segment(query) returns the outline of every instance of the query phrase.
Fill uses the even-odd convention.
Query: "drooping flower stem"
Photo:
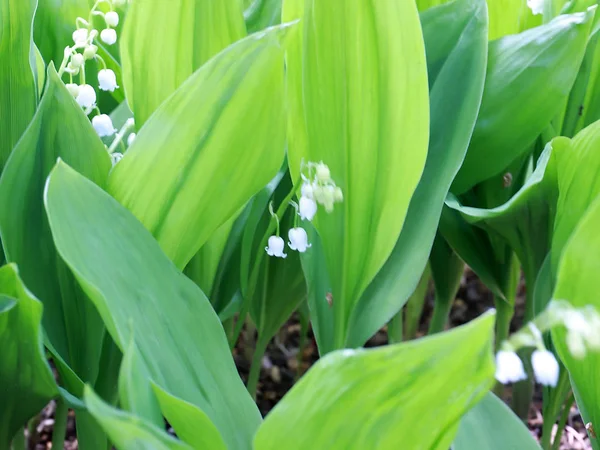
[[[230,349],[233,349],[241,332],[247,314],[250,306],[250,301],[256,289],[262,261],[266,254],[262,251],[257,253],[257,261],[251,272],[246,295],[243,299],[241,308],[230,342]],[[296,194],[301,183],[301,178],[297,180],[292,189],[280,205],[275,214],[277,217],[277,226],[282,219],[289,206],[290,202]],[[264,234],[259,247],[262,248],[266,246],[269,238],[277,228],[272,220]]]
[[[127,133],[135,124],[133,120],[129,118],[121,128],[116,134],[115,138],[108,149],[108,153],[111,154],[115,151],[118,146],[122,141],[123,138]]]

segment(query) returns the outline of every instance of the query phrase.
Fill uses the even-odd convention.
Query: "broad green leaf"
[[[486,209],[464,206],[451,194],[446,202],[448,207],[459,212],[462,218],[470,224],[479,226],[489,233],[498,235],[507,241],[517,255],[522,266],[528,284],[532,289],[528,292],[532,295],[537,275],[550,249],[558,194],[557,170],[560,157],[557,153],[569,152],[568,139],[560,137],[549,143],[539,160],[536,169],[523,186],[508,202],[496,208]],[[534,312],[533,295],[526,307],[526,319],[531,320]]]
[[[282,4],[283,0],[253,0],[244,13],[244,17],[247,29],[250,34],[264,29],[270,26],[276,25],[281,22],[282,8]]]
[[[36,72],[34,47],[32,37],[32,23],[37,1],[33,0],[0,0],[0,117],[2,121],[2,131],[0,135],[0,175],[13,148],[27,127],[35,112],[37,101],[37,91],[35,77]]]
[[[341,348],[345,346],[351,314],[361,295],[389,256],[400,234],[410,201],[423,170],[427,153],[429,122],[425,52],[416,6],[413,2],[385,2],[375,5],[369,0],[356,1],[349,4],[342,0],[320,1],[306,0],[300,17],[295,10],[284,11],[284,19],[302,17],[302,30],[297,29],[287,53],[286,68],[290,106],[288,147],[290,168],[294,180],[298,179],[302,161],[323,161],[330,167],[333,178],[344,193],[344,202],[332,213],[318,212],[315,223],[322,240],[325,257],[320,270],[328,270],[332,285],[335,326],[335,347]]]
[[[478,183],[500,173],[526,151],[564,105],[574,82],[584,55],[587,41],[595,11],[591,10],[586,13],[559,16],[549,23],[518,34],[504,37],[490,43],[487,73],[481,108],[466,158],[452,186],[453,194],[461,194]]]
[[[283,92],[283,52],[281,40],[286,32],[286,27],[280,27],[235,43],[194,73],[167,101],[162,104],[140,131],[136,139],[123,158],[110,174],[107,190],[137,217],[156,238],[165,252],[182,269],[215,231],[241,209],[248,200],[271,180],[280,168],[284,158],[285,138]]]
[[[560,131],[562,136],[572,137],[583,128],[600,118],[600,71],[600,47],[598,43],[600,39],[600,16],[596,16],[585,54],[576,79],[572,88],[562,119],[555,128]]]
[[[38,96],[41,97],[45,83],[46,66],[42,56],[38,48],[34,45],[34,49],[36,61],[36,71],[34,74],[36,81]]]
[[[165,417],[174,429],[178,437],[196,449],[226,450],[227,448],[220,434],[208,417],[199,408],[192,404],[171,395],[154,384],[154,391]]]
[[[228,46],[246,35],[240,0],[181,0],[159,1],[143,0],[130,3],[121,46],[125,88],[128,102],[133,112],[138,129],[144,124],[159,105],[181,86],[187,78],[212,57]],[[197,109],[211,109],[203,100],[197,99],[193,102]],[[225,84],[227,92],[233,88]]]
[[[167,434],[164,430],[157,427],[132,414],[118,410],[105,403],[100,397],[96,395],[90,387],[86,385],[85,392],[85,403],[89,411],[106,431],[110,438],[117,448],[131,450],[192,450],[193,448]]]
[[[269,414],[258,431],[254,443],[255,450],[280,449],[283,441],[288,450],[312,448],[377,449],[397,449],[405,443],[410,449],[447,450],[452,441],[462,415],[478,402],[493,383],[494,365],[492,354],[494,314],[487,314],[481,318],[449,332],[418,340],[370,350],[344,350],[333,352],[318,361]]]
[[[99,188],[60,161],[50,176],[46,190],[45,205],[57,249],[97,308],[113,338],[121,350],[133,340],[137,360],[143,363],[152,381],[163,390],[200,408],[216,426],[229,448],[249,448],[251,439],[261,420],[259,412],[238,376],[221,323],[207,298],[195,284],[183,275],[161,250],[159,245],[131,213]],[[139,378],[139,383],[149,383],[148,379]],[[141,411],[132,411],[140,416]]]
[[[45,181],[57,158],[62,158],[97,184],[104,186],[111,163],[107,153],[88,120],[58,77],[52,65],[48,69],[46,88],[33,121],[14,150],[0,181],[0,232],[8,261],[18,264],[22,278],[31,291],[46,304],[43,322],[48,340],[66,363],[84,382],[94,383],[97,377],[104,326],[93,305],[80,290],[70,272],[57,255],[43,208],[43,194]]]
[[[0,346],[2,353],[0,360],[0,411],[0,447],[6,449],[10,448],[10,443],[14,435],[28,420],[42,409],[50,399],[58,395],[58,390],[52,373],[45,357],[42,340],[41,322],[43,306],[27,289],[20,278],[15,265],[11,264],[0,268]]]
[[[111,359],[101,362],[103,348],[107,350],[114,345],[110,340],[104,342],[105,327],[94,306],[80,289],[69,270],[57,255],[43,207],[43,194],[45,181],[57,158],[63,159],[97,184],[103,187],[111,166],[110,159],[102,143],[88,120],[60,80],[52,64],[48,67],[45,91],[33,121],[15,148],[0,180],[0,232],[8,261],[17,263],[22,277],[29,288],[45,305],[43,320],[45,334],[63,384],[73,394],[82,395],[84,382],[94,384],[101,380],[114,387],[116,374],[111,368]],[[77,425],[81,432],[79,442],[82,449],[97,448],[101,441],[94,433],[100,430],[82,429],[84,412],[78,415]],[[118,353],[112,356],[119,362]],[[107,394],[106,389],[100,389],[103,395]]]
[[[391,255],[360,299],[353,312],[347,344],[354,347],[361,345],[401,308],[415,288],[427,262],[448,188],[462,163],[475,122],[482,96],[487,54],[487,23],[486,6],[484,0],[459,0],[424,12],[421,17],[426,49],[429,76],[431,117],[429,150],[424,171],[410,204],[405,224]]]
[[[534,439],[529,431],[520,418],[515,415],[506,404],[491,393],[489,393],[462,418],[457,435],[452,446],[452,450],[542,450]]]
[[[491,41],[509,35],[518,33],[533,26],[541,25],[542,20],[540,15],[534,17],[525,0],[488,0],[489,14],[489,40]]]
[[[597,174],[600,168],[600,121],[589,126],[576,135],[571,142],[565,141],[565,145],[570,145],[571,149],[560,168],[558,174],[559,194],[556,217],[556,223],[552,240],[552,264],[555,274],[564,247],[581,218],[590,205],[600,193],[600,179]]]
[[[600,196],[596,195],[596,198],[576,226],[562,252],[559,265],[556,287],[552,298],[559,300],[565,300],[577,307],[592,305],[600,310],[597,291],[598,274],[600,269],[600,235],[598,231],[600,224]],[[590,350],[583,359],[577,359],[572,356],[565,341],[567,333],[564,327],[554,328],[552,332],[553,342],[562,361],[568,370],[578,406],[582,415],[584,423],[591,423],[593,428],[597,430],[600,423],[600,385],[596,382],[600,364],[600,353]],[[595,436],[589,436],[594,449],[600,448],[600,439]]]

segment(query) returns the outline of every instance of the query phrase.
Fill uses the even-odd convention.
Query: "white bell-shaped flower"
[[[573,357],[577,359],[581,359],[585,357],[587,351],[585,341],[583,337],[580,333],[572,331],[568,331],[566,338],[566,343],[570,353]]]
[[[83,53],[84,59],[89,60],[93,59],[96,56],[98,48],[96,45],[90,44],[85,48]]]
[[[536,380],[541,384],[547,386],[555,387],[558,381],[559,375],[559,365],[555,357],[552,352],[545,350],[535,350],[532,355],[532,365]]]
[[[116,152],[115,152],[110,155],[110,156],[113,167],[114,166],[123,158],[123,154]]]
[[[527,378],[522,362],[518,355],[512,351],[501,350],[496,355],[496,369],[495,378],[500,382],[504,384],[523,380]]]
[[[544,0],[527,0],[527,5],[534,15],[538,15],[543,14],[544,4]]]
[[[85,84],[80,86],[78,94],[76,98],[77,103],[84,108],[92,108],[96,101],[96,93],[93,87],[89,85]]]
[[[117,12],[112,11],[105,13],[105,20],[107,25],[112,27],[116,27],[119,23],[119,16]]]
[[[82,28],[74,31],[72,35],[73,40],[75,44],[79,44],[81,45],[86,43],[88,38],[88,31],[86,28]]]
[[[135,134],[137,133],[130,133],[127,139],[127,145],[130,146],[131,146],[135,139],[137,135]]]
[[[69,83],[65,85],[70,94],[75,98],[78,96],[80,90],[80,86],[74,83]]]
[[[317,211],[317,203],[312,199],[307,197],[301,196],[299,203],[299,214],[301,219],[304,220],[312,221]]]
[[[84,65],[85,61],[85,60],[83,55],[79,53],[76,53],[71,56],[71,60],[70,62],[74,68],[79,68]]]
[[[113,70],[109,69],[103,69],[98,72],[98,76],[99,88],[104,91],[108,91],[112,92],[119,87],[117,84],[116,76]]]
[[[313,186],[308,182],[304,182],[301,187],[301,195],[302,197],[306,197],[310,199],[314,198]]]
[[[110,28],[109,28],[102,30],[100,34],[100,39],[105,43],[109,45],[112,45],[116,43],[117,39],[117,34],[115,30]]]
[[[307,232],[302,227],[297,227],[289,230],[288,234],[289,240],[288,244],[291,249],[303,253],[312,245],[308,243],[308,239]]]
[[[114,127],[112,121],[109,116],[105,114],[95,116],[92,120],[92,124],[97,133],[101,137],[111,136],[117,131]]]
[[[268,255],[277,257],[286,258],[288,255],[283,252],[285,244],[284,239],[278,236],[274,235],[269,237],[268,241],[268,245],[265,249]]]

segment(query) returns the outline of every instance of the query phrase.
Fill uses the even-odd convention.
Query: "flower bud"
[[[108,91],[112,92],[118,87],[115,74],[113,70],[109,69],[103,69],[98,72],[98,76],[99,88],[104,91]]]
[[[111,136],[117,131],[114,127],[112,121],[109,116],[105,114],[95,116],[92,120],[92,124],[97,133],[101,137]]]
[[[326,165],[321,162],[321,163],[317,164],[316,169],[316,176],[318,180],[322,182],[326,182],[330,181],[331,177],[330,171],[327,165]]]
[[[136,133],[132,133],[128,136],[127,141],[128,148],[130,146],[131,146],[134,141],[136,137]]]
[[[286,258],[287,254],[283,253],[284,248],[285,244],[283,238],[274,235],[269,237],[268,241],[268,245],[265,249],[268,255],[277,257]]]
[[[112,11],[105,13],[105,20],[107,25],[112,27],[116,27],[119,23],[119,16],[117,12]]]
[[[65,85],[70,94],[75,98],[78,96],[80,89],[79,85],[72,83],[70,83]]]
[[[83,55],[86,60],[90,60],[94,58],[96,56],[98,48],[96,45],[90,44],[84,50]]]
[[[110,154],[112,165],[114,166],[123,158],[123,154],[117,152]]]
[[[290,229],[288,233],[289,240],[288,244],[291,249],[303,253],[312,245],[308,243],[308,237],[306,231],[302,228],[299,227]]]
[[[332,212],[334,208],[335,198],[335,188],[332,186],[325,186],[323,189],[323,200],[322,204],[324,205],[326,212],[330,213]]]
[[[343,193],[341,189],[342,188],[336,187],[334,191],[334,201],[337,202],[342,202],[343,200]]]
[[[75,67],[72,62],[70,62],[67,64],[66,71],[72,75],[78,75],[80,71],[80,67]]]
[[[85,62],[84,57],[81,53],[76,53],[71,56],[71,61],[72,67],[76,68],[80,68],[84,63]]]
[[[88,30],[84,28],[82,28],[74,31],[72,35],[73,41],[76,43],[74,44],[78,44],[82,45],[86,43],[88,38]]]
[[[109,45],[112,45],[116,43],[117,39],[117,35],[115,30],[110,28],[105,28],[107,29],[102,30],[100,34],[100,39],[105,43]]]
[[[80,86],[78,94],[76,98],[77,103],[84,108],[89,108],[93,107],[96,101],[96,93],[92,86],[85,84]]]
[[[543,14],[544,6],[544,0],[527,0],[527,5],[531,11],[533,15],[539,15]]]

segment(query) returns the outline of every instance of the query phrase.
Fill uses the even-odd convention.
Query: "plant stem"
[[[253,399],[256,399],[256,394],[257,386],[262,366],[262,360],[268,344],[268,340],[264,340],[259,336],[252,360],[248,381],[247,388]]]
[[[66,436],[66,432],[68,412],[68,407],[66,403],[63,399],[59,398],[56,402],[57,404],[55,414],[55,419],[52,440],[52,449],[59,450],[64,449],[64,441]]]
[[[564,368],[560,373],[558,382],[556,388],[549,390],[548,388],[544,394],[544,404],[546,405],[543,410],[543,424],[541,442],[544,449],[548,450],[551,448],[550,444],[553,426],[560,411],[561,407],[565,402],[570,393],[570,383],[568,373]]]
[[[300,334],[300,338],[298,352],[296,356],[297,366],[295,377],[295,381],[299,380],[302,374],[302,367],[304,352],[306,346],[307,340],[307,336],[310,323],[309,314],[308,312],[304,314],[302,312],[299,314],[301,327]],[[304,307],[308,310],[305,302]]]
[[[557,432],[554,438],[552,446],[552,450],[558,450],[560,446],[561,437],[570,413],[571,408],[575,400],[572,394],[568,399],[564,406],[558,425]],[[546,434],[549,434],[547,435],[551,436],[551,432]],[[548,450],[551,448],[548,446]]]
[[[26,450],[26,446],[24,430],[23,428],[20,428],[16,435],[14,437],[12,443],[12,450]]]
[[[497,352],[502,342],[508,338],[510,330],[510,325],[514,312],[514,307],[505,300],[495,295],[494,296],[494,300],[497,313],[496,314],[496,326],[495,333],[496,337],[495,344],[496,353]],[[498,382],[497,382],[494,389],[494,393],[499,397],[502,397],[504,390],[504,385]]]
[[[434,308],[431,320],[429,325],[428,334],[430,335],[444,331],[450,312],[452,305],[452,299],[441,299],[436,292],[435,299]]]
[[[403,334],[404,308],[402,308],[391,320],[388,325],[388,344],[394,344],[399,343],[403,341]]]

